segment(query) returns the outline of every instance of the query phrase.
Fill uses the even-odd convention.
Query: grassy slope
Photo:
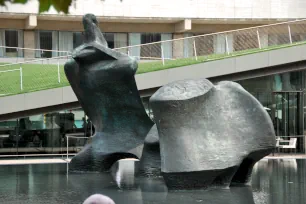
[[[60,66],[60,75],[61,83],[58,83],[58,76],[57,65],[39,64],[22,64],[23,74],[23,90],[20,89],[20,73],[19,71],[4,73],[0,73],[0,97],[4,95],[13,95],[21,93],[31,92],[41,90],[66,86],[70,85],[69,84],[64,73],[63,66]],[[291,45],[275,46],[262,49],[251,49],[243,51],[234,52],[229,55],[223,54],[217,54],[205,56],[199,56],[197,60],[193,57],[174,60],[166,60],[164,66],[161,61],[153,62],[140,63],[137,73],[138,74],[156,71],[166,69],[179,67],[194,64],[203,63],[209,61],[218,60],[226,58],[250,54],[277,49],[304,44],[306,43],[306,42],[301,42]],[[0,71],[12,69],[18,69],[20,65],[14,65],[7,67],[0,67]]]

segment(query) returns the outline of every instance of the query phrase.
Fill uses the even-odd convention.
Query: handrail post
[[[226,52],[229,56],[229,50],[228,41],[227,34],[225,34],[226,50]]]
[[[195,38],[193,41],[194,52],[196,61],[198,60],[197,55],[196,49]]]
[[[16,50],[17,54],[17,62],[19,62],[19,48],[17,46]]]
[[[68,144],[69,140],[69,136],[66,136],[67,142],[66,140],[67,148],[67,163],[68,161],[68,149],[69,145]]]
[[[288,30],[289,36],[290,44],[292,44],[292,38],[291,31],[290,24],[288,24]]]
[[[263,48],[261,46],[261,42],[258,28],[256,32],[257,32],[258,45],[259,49]]]
[[[165,66],[164,57],[163,47],[161,43],[161,54],[163,66],[164,64]]]
[[[22,68],[22,64],[20,64],[20,87],[22,91],[23,89],[23,77]]]
[[[60,71],[59,58],[58,60],[58,68],[57,66],[58,70],[58,83],[62,82],[60,80]]]

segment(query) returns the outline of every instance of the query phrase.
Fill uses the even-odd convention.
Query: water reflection
[[[252,184],[254,197],[256,202],[256,198],[265,200],[266,201],[261,203],[274,204],[304,204],[306,199],[305,195],[306,185],[306,160],[286,159],[276,159],[274,160],[263,160],[258,163],[254,168],[252,179]],[[257,201],[256,204],[261,202]]]
[[[117,184],[120,189],[131,189],[136,188],[135,179],[135,162],[139,161],[135,159],[123,159],[113,165],[111,169],[111,175],[112,175],[114,180]]]
[[[168,191],[163,181],[162,177],[146,178],[134,178],[136,168],[138,162],[123,160],[113,166],[110,173],[105,173],[101,174],[95,173],[71,173],[67,174],[66,164],[9,166],[0,166],[0,203],[29,203],[33,204],[48,203],[66,203],[64,204],[80,203],[89,196],[96,193],[104,194],[112,198],[117,204],[124,203],[142,204],[147,203],[198,203],[231,204],[298,204],[305,203],[306,164],[305,160],[262,160],[254,167],[252,187],[235,187],[225,190],[208,190],[186,191]]]

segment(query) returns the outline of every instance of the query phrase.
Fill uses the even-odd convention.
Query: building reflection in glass
[[[77,152],[87,143],[87,139],[82,137],[89,137],[94,134],[94,128],[90,120],[89,120],[81,109],[76,109],[74,110],[69,110],[26,117],[24,118],[17,119],[0,122],[0,154],[4,155],[15,154],[57,154],[66,152],[67,136],[68,135],[82,138],[69,138],[69,152]]]
[[[89,118],[87,118],[82,109],[76,109],[74,110],[64,110],[59,112],[49,113],[23,118],[4,121],[0,122],[0,154],[4,155],[13,154],[41,154],[46,153],[51,154],[64,153],[66,150],[66,136],[85,137],[89,137],[94,134],[95,130]],[[305,71],[292,72],[236,81],[240,84],[255,97],[258,99],[268,112],[273,122],[276,134],[279,136],[298,136],[297,145],[296,149],[298,153],[305,153],[306,141],[304,137],[306,119],[304,121],[304,109],[306,106],[305,94],[306,82]],[[70,137],[69,142],[69,152],[76,152],[81,150],[88,140],[81,138],[74,139]],[[149,103],[149,96],[142,99],[146,111],[150,118],[154,121],[154,116]]]

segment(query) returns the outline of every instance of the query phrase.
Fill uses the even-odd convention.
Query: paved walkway
[[[275,156],[271,155],[264,157],[266,159],[306,159],[306,155],[304,154],[294,154],[290,155],[278,154],[273,155]]]
[[[71,161],[71,159],[62,158],[50,159],[46,158],[38,159],[24,159],[18,158],[20,159],[1,159],[0,161],[0,165],[17,165],[36,164],[49,164],[66,163]],[[306,155],[305,154],[289,155],[282,155],[277,154],[273,155],[275,156],[271,155],[264,157],[264,159],[306,159]]]
[[[4,160],[0,160],[0,165],[17,165],[34,164],[48,164],[65,163],[70,162],[71,159],[63,159],[60,158],[56,159],[14,159]]]

